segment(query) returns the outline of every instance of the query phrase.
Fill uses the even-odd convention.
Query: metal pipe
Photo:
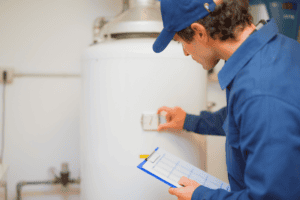
[[[57,180],[51,181],[39,181],[25,182],[23,181],[18,183],[17,186],[17,196],[16,200],[21,200],[21,190],[23,186],[30,185],[43,185],[41,184],[48,185],[55,185],[62,184],[61,179],[59,178],[55,179]],[[80,178],[76,179],[70,179],[68,182],[68,184],[80,184]]]
[[[1,181],[0,184],[1,187],[4,187],[5,193],[5,200],[7,200],[7,185],[6,181]]]
[[[129,0],[129,7],[132,8],[136,6],[145,6],[154,5],[156,4],[156,0]]]
[[[39,74],[29,73],[27,74],[18,73],[14,74],[15,79],[16,78],[25,77],[35,77],[39,78],[43,77],[54,78],[54,77],[61,78],[79,78],[82,76],[79,74]]]
[[[21,190],[23,186],[28,185],[34,185],[47,184],[51,185],[53,184],[57,184],[53,182],[55,181],[40,181],[30,182],[26,182],[22,181],[24,182],[19,182],[17,185],[17,198],[15,199],[20,200],[21,200]]]

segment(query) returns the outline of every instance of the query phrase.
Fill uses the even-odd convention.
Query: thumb
[[[159,131],[164,130],[170,128],[175,128],[176,127],[176,123],[172,122],[168,122],[170,123],[166,123],[159,125],[157,130]]]
[[[175,195],[176,188],[174,188],[170,187],[169,190],[169,192],[171,195]]]
[[[178,182],[179,185],[189,186],[192,185],[191,180],[184,176],[182,176],[180,180]]]

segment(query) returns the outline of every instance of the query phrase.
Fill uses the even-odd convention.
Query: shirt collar
[[[265,45],[278,33],[278,29],[274,19],[273,18],[270,20],[268,20],[268,23],[262,27],[259,31],[257,31],[247,38],[242,44],[232,55],[227,61],[223,67],[220,71],[218,75],[219,83],[223,91],[231,82],[239,71],[243,68],[250,59]]]

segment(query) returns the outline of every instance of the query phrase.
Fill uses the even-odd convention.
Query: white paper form
[[[220,189],[220,188],[225,190],[230,191],[230,186],[226,183],[218,179],[198,168],[173,155],[161,148],[159,148],[155,153],[151,155],[148,160],[144,165],[143,168],[164,180],[178,187],[183,187],[177,183],[183,175],[184,176],[195,181],[204,186],[213,189]]]

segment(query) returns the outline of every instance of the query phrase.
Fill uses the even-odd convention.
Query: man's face
[[[206,44],[198,41],[194,39],[193,40],[193,41],[188,43],[188,42],[185,41],[180,37],[176,34],[175,33],[174,40],[179,42],[182,44],[183,50],[185,55],[188,56],[190,55],[192,58],[194,60],[200,64],[202,65],[205,70],[209,70],[216,66],[220,59],[218,59],[216,54],[214,50],[210,44]]]

